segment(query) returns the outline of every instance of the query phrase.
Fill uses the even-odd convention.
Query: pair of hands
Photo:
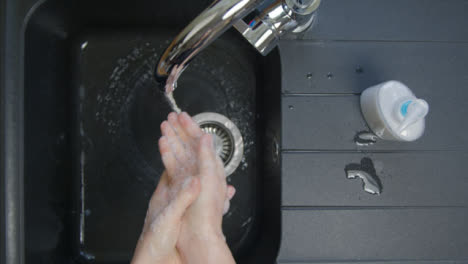
[[[162,137],[159,141],[159,149],[166,169],[150,201],[142,233],[131,264],[182,263],[235,263],[224,238],[221,227],[223,214],[229,209],[229,201],[234,196],[235,190],[232,186],[227,185],[222,160],[216,155],[213,145],[212,136],[204,133],[196,123],[185,113],[178,114],[170,113],[167,120],[161,124]]]

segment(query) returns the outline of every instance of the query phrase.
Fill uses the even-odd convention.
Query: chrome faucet
[[[264,56],[276,46],[278,39],[287,32],[301,33],[311,26],[316,16],[316,12],[322,0],[216,0],[197,17],[175,38],[160,58],[155,69],[155,78],[161,85],[161,89],[170,94],[176,87],[179,76],[197,54],[223,33],[232,25]],[[243,18],[249,18],[247,24]]]

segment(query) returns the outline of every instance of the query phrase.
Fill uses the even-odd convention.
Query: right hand
[[[216,154],[213,145],[212,136],[204,133],[196,123],[185,113],[178,114],[170,113],[167,120],[161,124],[161,128],[163,136],[159,142],[160,151],[170,180],[178,182],[189,175],[199,178],[201,189],[199,196],[189,207],[184,215],[178,242],[178,246],[183,255],[193,260],[193,254],[202,254],[203,249],[196,249],[195,244],[208,246],[212,249],[219,248],[218,252],[227,250],[232,261],[232,257],[226,244],[221,227],[223,214],[229,209],[229,201],[235,193],[234,187],[227,185],[224,166],[221,160]]]

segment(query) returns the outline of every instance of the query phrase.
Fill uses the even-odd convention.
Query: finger
[[[230,206],[230,202],[231,201],[227,200],[224,202],[223,215],[225,215],[229,210]]]
[[[217,166],[218,174],[221,178],[225,180],[226,178],[225,169],[224,164],[220,157],[216,154],[215,156]]]
[[[164,136],[159,139],[158,146],[159,144],[159,150],[161,154],[162,161],[169,175],[174,175],[175,172],[177,168],[177,160],[173,152],[166,136]]]
[[[174,221],[172,222],[180,221],[186,210],[196,199],[200,192],[201,188],[199,179],[195,177],[188,177],[186,181],[183,184],[181,189],[178,193],[175,198],[170,204],[167,210],[168,221]]]
[[[183,144],[185,144],[190,141],[184,130],[179,122],[178,117],[178,115],[174,112],[173,112],[168,115],[168,121],[172,128],[175,133],[179,139]]]
[[[150,203],[151,205],[151,200],[161,201],[166,199],[167,197],[167,191],[166,191],[169,185],[168,172],[166,169],[162,174],[157,185],[156,189],[151,198]]]
[[[186,112],[182,112],[178,117],[179,122],[187,135],[191,137],[196,139],[201,137],[203,135],[203,131],[201,130],[199,126]]]
[[[217,169],[216,157],[215,157],[212,140],[212,136],[208,134],[206,134],[201,137],[200,141],[199,152],[199,166],[200,174],[203,175],[209,175],[213,174],[213,171]]]
[[[176,134],[169,122],[165,121],[161,124],[161,129],[162,135],[166,137],[168,142],[168,144],[170,147],[170,149],[177,158],[180,159],[184,158],[185,152],[184,146],[183,145],[179,138]]]
[[[228,200],[231,200],[234,196],[236,192],[236,190],[232,185],[228,185],[227,188],[227,190],[226,195]]]

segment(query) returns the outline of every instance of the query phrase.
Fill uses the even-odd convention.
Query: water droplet
[[[58,145],[62,144],[65,140],[65,135],[63,132],[59,134],[57,138],[55,143]]]
[[[65,139],[65,134],[64,133],[60,133],[58,137],[59,142],[60,141],[64,141]]]
[[[378,137],[374,134],[368,131],[361,131],[363,132],[358,132],[354,138],[355,143],[359,146],[369,146],[375,144],[377,141]]]
[[[293,111],[294,107],[293,105],[289,105],[288,107],[291,111],[292,109]]]
[[[82,43],[81,46],[81,50],[85,50],[88,45],[88,41],[86,41]]]
[[[252,217],[250,217],[244,221],[241,226],[241,227],[245,227],[246,225],[250,224],[251,220],[252,222]]]
[[[313,75],[312,73],[307,73],[307,76],[306,74],[307,79],[312,79]]]
[[[333,73],[329,72],[327,75],[328,80],[329,79],[332,79],[334,77]]]
[[[362,74],[364,71],[363,67],[361,66],[357,66],[357,69],[356,67],[355,71],[357,74]]]
[[[347,179],[353,179],[360,178],[363,183],[363,190],[371,194],[381,195],[383,189],[382,184],[379,178],[376,173],[374,165],[370,158],[363,158],[360,164],[350,164],[345,167],[345,171]]]
[[[95,260],[95,256],[91,254],[84,251],[82,251],[81,250],[80,255],[84,260],[88,262],[93,261]]]

